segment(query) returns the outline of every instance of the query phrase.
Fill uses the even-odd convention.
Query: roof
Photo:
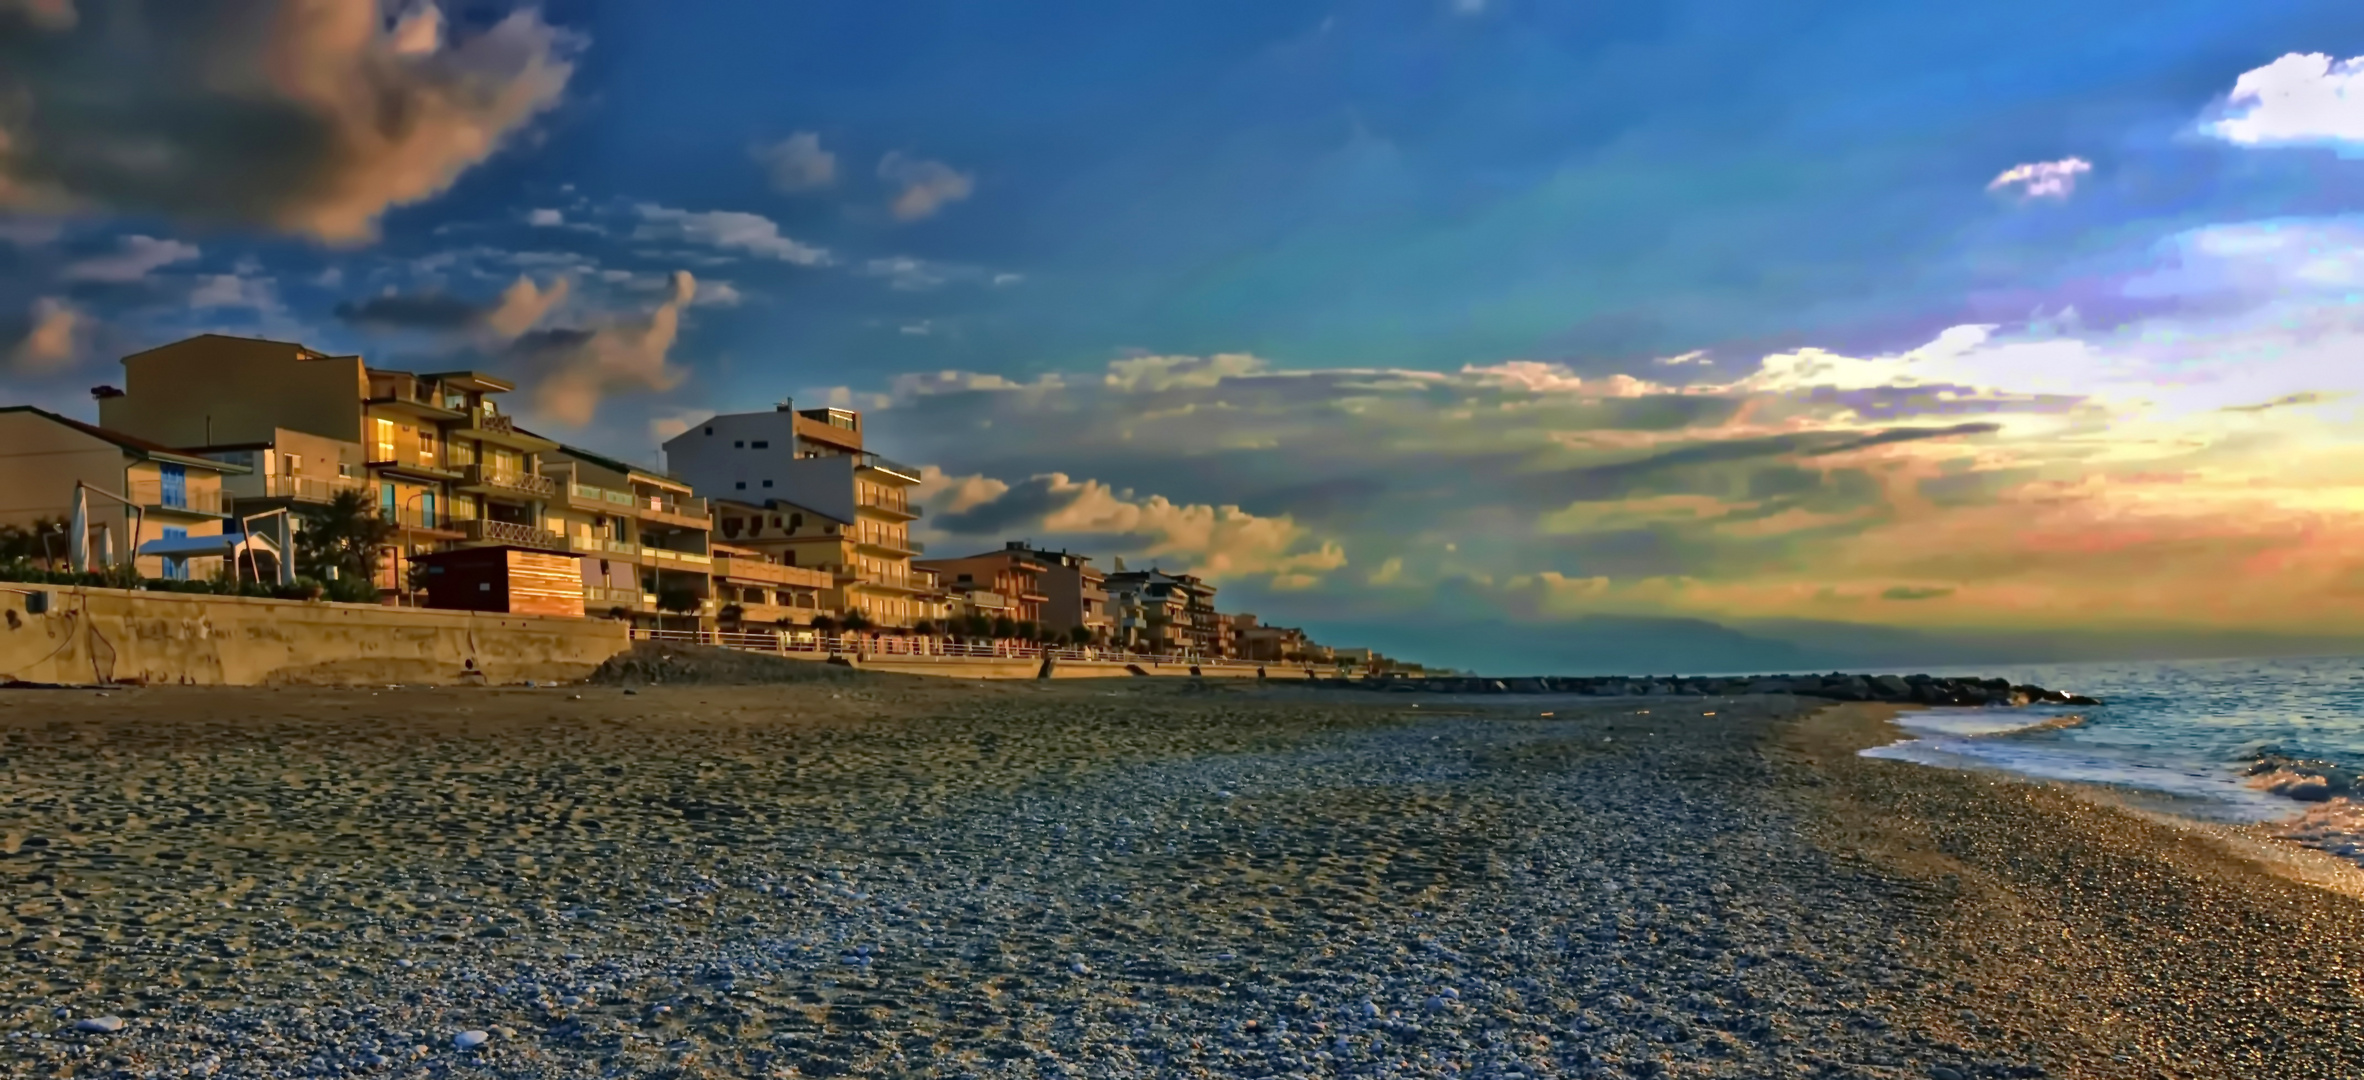
[[[194,466],[216,472],[242,474],[252,472],[249,467],[198,456],[137,438],[120,432],[79,421],[32,406],[0,406],[0,413],[30,413],[110,443],[141,458]]]
[[[144,556],[159,556],[181,558],[236,555],[249,548],[275,554],[279,548],[266,536],[258,534],[252,536],[239,532],[227,532],[217,535],[172,537],[148,541],[140,545],[137,554]]]
[[[127,355],[124,360],[184,344],[188,342],[208,338],[287,347],[305,355],[305,358],[320,359],[336,359],[353,358],[331,356],[309,348],[300,343],[217,333],[203,333]]]
[[[467,389],[497,393],[515,391],[515,384],[507,380],[481,372],[469,370],[450,371],[420,374],[420,378],[447,383]]]
[[[559,452],[603,468],[628,475],[637,474],[655,481],[676,485],[688,491],[688,485],[658,470],[634,464],[573,445],[559,442]],[[517,432],[536,438],[549,438],[519,427]]]
[[[774,498],[759,503],[723,496],[712,496],[707,498],[710,505],[730,506],[752,511],[790,511],[812,515],[826,521],[835,522],[842,525],[853,525],[853,521],[801,504]]]

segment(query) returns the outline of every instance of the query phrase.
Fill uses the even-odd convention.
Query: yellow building
[[[315,502],[355,484],[372,495],[381,515],[399,527],[394,547],[380,560],[379,587],[388,598],[402,595],[407,555],[462,545],[548,546],[539,526],[553,489],[539,477],[539,456],[558,444],[518,430],[494,401],[515,385],[472,370],[423,374],[368,367],[359,356],[331,356],[295,343],[207,334],[124,357],[125,387],[97,390],[102,427],[202,456],[249,455],[272,464],[256,502],[257,507]],[[279,473],[292,458],[295,471]]]
[[[26,527],[72,517],[76,482],[137,504],[138,512],[102,494],[85,497],[88,550],[94,563],[109,555],[116,561],[132,558],[135,549],[162,541],[221,536],[230,517],[222,486],[225,476],[244,477],[245,467],[206,458],[28,406],[0,408],[0,523]],[[136,558],[139,571],[147,577],[209,578],[224,569],[221,557],[172,559],[151,555]],[[69,556],[69,539],[60,534],[53,559],[62,568]]]
[[[546,542],[581,555],[586,611],[593,616],[623,614],[638,625],[681,627],[685,615],[709,620],[718,612],[712,580],[714,561],[706,500],[694,497],[687,485],[664,474],[576,447],[561,445],[542,458],[541,477],[552,487],[545,520],[538,531]],[[684,592],[696,603],[690,612],[667,612],[661,602]]]
[[[910,560],[924,548],[909,536],[907,527],[918,511],[903,498],[905,489],[919,481],[915,470],[889,463],[877,464],[874,455],[862,454],[803,460],[794,465],[811,467],[820,477],[798,476],[821,494],[841,485],[846,496],[830,509],[779,499],[756,503],[727,498],[714,500],[714,527],[720,542],[766,554],[785,565],[824,571],[830,576],[830,586],[822,595],[822,605],[836,616],[860,611],[876,626],[905,627],[942,618],[935,581],[915,575]]]

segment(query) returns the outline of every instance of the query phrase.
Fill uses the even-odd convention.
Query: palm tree
[[[384,516],[363,491],[348,489],[337,492],[327,504],[303,510],[302,527],[296,535],[299,572],[319,580],[333,580],[329,590],[333,598],[365,603],[376,600],[375,584],[380,551],[395,540],[398,525]]]

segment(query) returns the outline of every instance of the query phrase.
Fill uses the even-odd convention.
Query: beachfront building
[[[1044,624],[1045,608],[1050,597],[1042,591],[1044,578],[1049,567],[1019,546],[1012,545],[1003,549],[960,558],[926,560],[915,564],[935,571],[948,590],[971,595],[989,594],[1007,602],[1007,615],[1015,622],[1030,624],[1039,629]]]
[[[724,543],[759,551],[783,564],[827,572],[833,580],[822,601],[832,614],[847,615],[857,611],[878,627],[908,627],[934,616],[928,583],[912,575],[912,558],[925,550],[908,532],[923,509],[908,499],[908,490],[920,482],[919,471],[863,449],[861,415],[846,409],[796,410],[786,401],[770,412],[714,415],[663,444],[671,472],[711,502],[714,533]]]
[[[1053,551],[1033,547],[1025,541],[1006,542],[1004,550],[1023,556],[1041,568],[1035,584],[1042,599],[1038,621],[1049,629],[1072,636],[1077,628],[1084,629],[1087,641],[1107,640],[1110,627],[1105,573],[1091,565],[1091,558],[1063,550]]]
[[[1187,647],[1185,630],[1188,622],[1188,596],[1173,583],[1149,571],[1132,572],[1120,571],[1108,575],[1105,584],[1110,615],[1112,644],[1131,651],[1158,654],[1180,653]]]
[[[1161,643],[1151,651],[1177,651],[1210,658],[1226,656],[1226,626],[1213,605],[1217,587],[1192,574],[1169,574],[1154,568],[1144,571],[1121,571],[1105,576],[1105,587],[1112,601],[1121,592],[1133,598],[1127,606],[1138,609],[1136,626],[1125,628],[1140,633],[1118,636],[1128,644],[1142,635]]]
[[[281,482],[263,481],[255,504],[238,504],[238,511],[323,503],[338,491],[356,487],[373,496],[380,515],[398,526],[395,542],[380,558],[378,589],[390,600],[406,594],[407,555],[459,547],[515,544],[542,519],[549,492],[534,482],[540,457],[558,444],[518,430],[495,401],[515,385],[478,371],[420,373],[368,367],[358,355],[333,356],[290,342],[206,334],[124,357],[125,385],[97,389],[100,426],[190,454],[240,463],[268,459]]]
[[[661,472],[570,445],[558,445],[541,462],[539,479],[550,487],[549,510],[534,542],[578,555],[587,614],[624,618],[640,626],[682,628],[685,619],[695,618],[702,624],[716,614],[709,512],[706,501],[693,495],[688,485]]]
[[[832,576],[824,570],[787,565],[774,556],[757,549],[718,542],[713,547],[712,582],[718,627],[726,631],[809,630],[815,618],[825,613],[823,599],[834,584]]]
[[[242,476],[246,467],[204,457],[28,406],[0,408],[0,523],[28,529],[71,521],[77,482],[136,504],[138,513],[117,500],[94,494],[85,498],[86,551],[92,562],[117,563],[140,551],[135,564],[145,577],[205,579],[222,571],[229,549],[206,555],[182,554],[220,545],[230,513],[222,490],[224,478]],[[53,562],[62,568],[71,554],[70,537],[57,531]],[[261,579],[273,580],[275,566]]]

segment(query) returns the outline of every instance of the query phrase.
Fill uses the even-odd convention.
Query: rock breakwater
[[[1768,675],[1728,677],[1587,677],[1545,676],[1502,678],[1459,676],[1317,678],[1312,680],[1324,687],[1387,692],[1459,694],[1573,694],[1609,697],[1636,696],[1729,696],[1745,694],[1784,694],[1840,701],[1955,706],[2023,706],[2032,704],[2101,705],[2098,699],[2030,685],[2019,685],[2000,678],[1936,677],[1925,675],[1872,675],[1835,673],[1820,675]]]

